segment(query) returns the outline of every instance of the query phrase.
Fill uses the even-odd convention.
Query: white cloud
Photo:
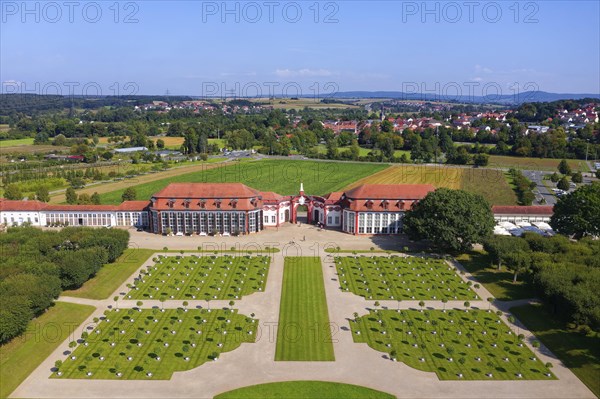
[[[334,73],[326,69],[311,69],[307,68],[296,70],[289,69],[276,69],[275,74],[279,77],[283,78],[298,77],[325,77],[334,75]]]
[[[493,73],[493,70],[490,68],[482,66],[478,64],[475,65],[475,71],[478,73],[482,73],[480,72],[487,73]]]

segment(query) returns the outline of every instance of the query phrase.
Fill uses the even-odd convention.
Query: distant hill
[[[355,98],[359,99],[372,98],[386,98],[408,100],[433,101],[442,101],[468,103],[487,103],[510,104],[519,104],[527,102],[550,102],[560,100],[577,100],[587,98],[600,100],[600,94],[582,93],[583,94],[560,93],[552,93],[541,91],[530,91],[519,93],[496,96],[497,95],[483,96],[469,96],[466,94],[462,96],[433,94],[429,93],[407,93],[395,91],[348,91],[335,93],[330,97],[337,98]]]

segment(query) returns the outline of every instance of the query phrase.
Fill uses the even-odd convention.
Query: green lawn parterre
[[[124,299],[159,299],[172,300],[176,299],[217,300],[229,299],[234,300],[258,291],[263,291],[266,283],[271,258],[269,256],[231,255],[199,257],[195,255],[187,256],[167,256],[159,255],[154,258],[155,264],[140,271],[140,275],[136,278],[131,290],[125,295]]]
[[[465,283],[445,261],[437,259],[415,257],[383,256],[356,256],[352,257],[334,257],[341,289],[369,299],[384,300],[475,300],[479,297],[471,289],[469,283]]]
[[[317,381],[288,381],[284,382],[268,383],[245,387],[237,389],[217,395],[214,399],[254,399],[258,398],[265,399],[275,398],[296,399],[321,399],[325,398],[364,399],[393,399],[395,396],[377,390],[355,385],[340,383]]]
[[[440,380],[505,380],[528,379],[556,379],[550,371],[493,312],[478,310],[467,311],[454,309],[445,311],[441,310],[426,310],[422,312],[417,310],[376,310],[349,322],[355,342],[366,343],[375,350],[388,353],[388,356],[419,370],[435,372]]]
[[[283,285],[281,298],[275,357],[275,361],[335,361],[332,341],[332,326],[329,320],[321,262],[319,257],[286,257],[284,263]]]
[[[255,342],[256,330],[258,321],[228,309],[215,310],[199,309],[136,309],[106,311],[105,316],[74,350],[52,374],[52,378],[123,379],[170,379],[173,372],[192,369],[218,357],[220,353],[232,351],[242,344]]]

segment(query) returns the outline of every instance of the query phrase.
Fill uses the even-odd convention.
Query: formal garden
[[[455,268],[449,265],[444,260],[429,258],[392,256],[387,257],[383,256],[360,256],[334,257],[341,289],[369,299],[386,300],[473,300],[480,299],[471,288],[471,282],[465,282],[458,276]]]
[[[413,368],[424,371],[435,372],[440,380],[497,380],[556,379],[550,371],[552,364],[542,363],[526,345],[522,334],[516,334],[500,319],[498,314],[490,310],[469,309],[469,302],[465,302],[465,309],[431,310],[371,310],[369,314],[361,316],[355,313],[350,325],[355,343],[367,343],[371,348],[386,353],[385,357],[392,361],[402,362]],[[539,342],[533,341],[534,348],[539,347]]]
[[[173,372],[187,370],[197,367],[206,362],[217,361],[221,353],[232,351],[242,344],[255,342],[258,320],[238,313],[233,309],[210,310],[206,309],[151,309],[134,308],[107,310],[102,318],[93,320],[96,324],[91,331],[84,331],[80,339],[69,344],[72,349],[67,358],[56,360],[52,378],[113,379],[170,379]]]
[[[159,255],[152,259],[156,263],[142,270],[129,286],[130,290],[123,299],[140,299],[169,300],[185,299],[198,300],[235,300],[255,292],[264,291],[271,259],[269,256],[233,255],[199,257],[195,255],[189,256],[167,256]]]

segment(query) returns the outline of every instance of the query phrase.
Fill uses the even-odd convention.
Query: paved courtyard
[[[256,343],[243,345],[235,351],[222,354],[217,362],[211,362],[189,371],[175,373],[169,381],[78,380],[48,379],[55,360],[64,359],[71,337],[61,344],[10,396],[17,398],[103,398],[109,397],[130,398],[209,398],[219,393],[245,386],[269,382],[296,380],[318,380],[356,384],[391,393],[400,398],[594,398],[593,394],[543,346],[538,351],[538,356],[542,362],[552,362],[557,380],[521,381],[440,381],[435,374],[419,371],[400,363],[392,363],[385,354],[374,351],[365,344],[355,344],[348,326],[353,313],[366,314],[373,303],[351,293],[340,291],[332,256],[324,251],[325,246],[347,249],[399,249],[408,244],[397,237],[357,237],[334,231],[320,231],[313,226],[304,225],[296,226],[289,225],[277,230],[268,230],[259,234],[241,237],[165,237],[132,231],[131,247],[168,249],[226,249],[238,245],[243,249],[255,249],[266,246],[277,247],[282,251],[273,255],[265,292],[251,294],[236,302],[235,307],[248,316],[252,313],[261,321]],[[284,256],[319,256],[322,261],[325,285],[335,356],[335,362],[274,362],[282,281]],[[73,337],[79,337],[84,328],[114,304],[111,297],[100,301],[63,297],[59,300],[92,305],[98,309],[75,332]],[[471,301],[471,307],[487,309],[489,293],[482,287],[476,290],[482,301]],[[503,311],[524,301],[512,304],[495,301],[494,306]],[[445,305],[440,301],[425,301],[427,308],[440,309]],[[418,308],[418,301],[401,301],[400,308]],[[119,308],[134,307],[136,301],[120,299]],[[207,307],[204,300],[189,300],[189,307]],[[120,286],[114,295],[127,291],[126,284],[131,282],[137,272]],[[181,306],[181,300],[163,302],[166,309]],[[379,301],[381,305],[395,309],[399,304],[395,301]],[[144,300],[144,307],[163,306],[159,301]],[[210,308],[226,306],[228,301],[210,301]],[[462,307],[463,301],[449,301],[446,307]],[[527,342],[531,342],[531,335],[520,325],[520,333],[527,335]],[[466,273],[461,278],[472,281],[470,274]],[[153,263],[150,258],[141,268]]]

